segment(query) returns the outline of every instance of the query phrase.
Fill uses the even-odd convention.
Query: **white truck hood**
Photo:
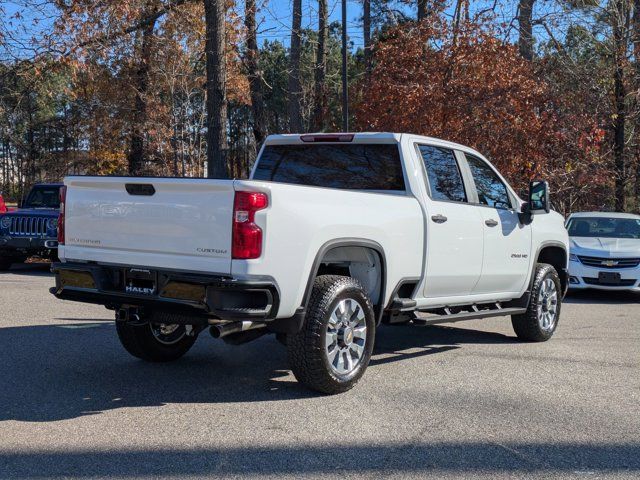
[[[571,253],[589,255],[603,257],[636,257],[640,256],[640,239],[618,238],[596,237],[570,237],[570,243]]]

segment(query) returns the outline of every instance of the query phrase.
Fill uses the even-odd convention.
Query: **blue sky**
[[[288,44],[290,38],[292,15],[292,0],[268,0],[258,4],[260,8],[258,15],[258,27],[260,44],[264,40],[280,40]],[[0,6],[5,12],[4,19],[0,18],[0,22],[5,23],[5,29],[10,28],[6,23],[17,11],[24,17],[22,21],[11,20],[14,26],[12,30],[22,27],[28,31],[20,36],[25,37],[47,30],[51,23],[45,18],[54,11],[49,7],[48,12],[40,10],[25,9],[18,1],[8,1],[0,0]],[[357,46],[361,45],[363,41],[362,29],[360,21],[362,14],[362,2],[357,0],[349,0],[347,4],[348,20],[348,33],[351,40]],[[318,12],[316,0],[303,0],[303,14],[302,23],[303,27],[317,28],[317,16]],[[330,22],[341,20],[341,2],[333,0],[329,2]],[[402,7],[410,15],[415,14],[415,8],[408,5]],[[241,14],[244,0],[238,0],[238,9]],[[36,25],[32,25],[32,20],[37,18],[41,21]]]
[[[15,31],[25,29],[17,35],[24,45],[33,36],[37,38],[42,33],[50,30],[51,22],[50,17],[55,13],[52,7],[44,7],[40,10],[25,10],[19,0],[10,1],[0,0],[0,9],[4,9],[5,15],[0,18],[0,31],[9,29]],[[259,42],[266,40],[281,40],[285,45],[289,45],[292,14],[292,0],[266,0],[259,4],[260,10],[258,17]],[[349,0],[347,4],[348,8],[348,34],[356,49],[363,44],[363,38],[361,22],[362,10],[361,0]],[[317,0],[303,0],[303,27],[317,28]],[[499,20],[510,22],[515,14],[516,0],[503,0],[497,3],[496,11]],[[329,0],[329,7],[330,21],[341,21],[341,0]],[[396,0],[392,7],[399,10],[412,17],[416,14],[415,1],[404,3]],[[0,47],[0,60],[8,56],[19,56],[20,42],[14,43],[3,51]],[[492,5],[494,0],[471,0],[472,13]],[[17,12],[21,12],[23,20],[19,21],[11,20],[11,16]],[[237,0],[239,7],[239,13],[242,13],[243,0]],[[454,0],[449,0],[451,7],[447,13],[452,14]],[[544,8],[545,2],[538,2],[539,8]],[[40,20],[37,25],[33,23],[34,18]],[[23,55],[28,57],[28,52],[25,48]],[[9,26],[9,21],[13,21],[13,26]],[[45,0],[41,4],[48,4]]]
[[[261,20],[259,30],[260,39],[281,40],[288,44],[291,30],[292,14],[292,0],[271,0],[266,2],[260,12]],[[362,2],[352,0],[347,2],[347,29],[350,40],[357,46],[363,45],[363,38],[361,22],[362,12]],[[303,1],[302,27],[317,28],[317,20],[318,10],[316,1]],[[341,1],[330,1],[328,5],[330,22],[341,21]],[[408,13],[413,9],[407,8]]]

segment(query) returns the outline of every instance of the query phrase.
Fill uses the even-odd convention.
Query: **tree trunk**
[[[302,0],[293,0],[293,15],[291,39],[290,54],[289,79],[288,83],[289,95],[289,131],[293,133],[298,133],[302,132],[301,106],[301,95],[300,64],[301,48],[301,32]]]
[[[155,26],[155,19],[144,26],[141,31],[141,41],[138,67],[135,74],[135,85],[136,89],[132,119],[132,126],[130,142],[130,148],[128,156],[128,170],[130,175],[140,175],[144,167],[145,160],[144,133],[146,129],[147,111],[147,99],[149,80],[149,69],[151,60],[153,39],[153,34]],[[144,16],[148,15],[147,11]]]
[[[636,93],[635,102],[634,133],[635,138],[634,145],[634,160],[635,166],[634,195],[635,207],[636,211],[640,210],[640,0],[634,0],[633,7],[633,25],[632,29],[633,49],[635,63],[634,64],[634,70],[633,87]]]
[[[532,21],[532,13],[535,0],[519,0],[518,15],[519,33],[518,46],[520,55],[527,60],[531,61],[533,58],[533,44]]]
[[[418,21],[420,21],[427,17],[427,0],[417,0],[417,17]]]
[[[255,0],[246,0],[245,5],[245,21],[247,50],[245,62],[247,70],[252,104],[253,120],[253,132],[257,149],[267,135],[266,118],[265,116],[261,73],[259,69],[259,51],[257,42],[256,23],[256,4]]]
[[[208,164],[207,177],[212,178],[228,178],[230,170],[228,163],[227,116],[226,77],[225,5],[223,0],[204,0],[206,28],[206,73],[207,143],[207,158]]]
[[[314,125],[317,130],[321,131],[325,129],[326,123],[325,119],[326,109],[326,92],[325,83],[327,67],[327,55],[326,48],[328,37],[328,30],[327,25],[328,21],[327,0],[318,0],[319,16],[318,43],[316,55],[315,76],[315,88]]]
[[[364,0],[363,5],[363,27],[364,47],[364,51],[365,73],[368,81],[371,74],[372,65],[372,61],[371,56],[372,56],[371,47],[371,0]]]
[[[616,0],[615,14],[612,20],[614,59],[614,110],[615,116],[613,124],[614,144],[615,197],[615,211],[624,211],[625,205],[625,142],[626,110],[625,106],[626,92],[624,81],[624,66],[627,48],[626,40],[629,18],[629,10],[627,6],[627,0]]]

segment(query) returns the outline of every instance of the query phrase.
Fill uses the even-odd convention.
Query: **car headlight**
[[[570,254],[569,258],[571,262],[572,261],[575,262],[579,262],[578,256],[575,254]]]
[[[2,226],[2,228],[9,228],[11,224],[11,218],[4,215],[0,221],[0,226]]]
[[[56,229],[58,224],[58,220],[57,218],[53,218],[48,220],[48,225],[49,229]]]

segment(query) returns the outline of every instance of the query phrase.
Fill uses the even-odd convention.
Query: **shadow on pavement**
[[[0,421],[11,420],[45,422],[78,417],[124,407],[161,406],[167,403],[212,403],[274,401],[305,398],[317,396],[290,378],[285,349],[271,335],[246,345],[230,346],[210,338],[205,330],[192,350],[180,360],[169,364],[149,364],[129,356],[119,344],[113,323],[96,320],[92,322],[67,322],[56,325],[0,328],[0,364],[2,368],[0,379]],[[409,358],[445,352],[466,343],[494,343],[515,341],[503,335],[441,326],[421,327],[404,326],[400,327],[383,327],[371,364],[371,368],[393,361],[401,361]]]
[[[528,473],[559,474],[563,478],[577,474],[593,476],[603,471],[633,477],[640,471],[640,446],[636,444],[613,444],[607,445],[551,442],[498,444],[472,442],[363,445],[345,445],[337,442],[331,446],[302,445],[264,448],[254,447],[223,449],[169,449],[163,448],[128,451],[49,451],[22,453],[0,452],[0,462],[9,478],[116,478],[172,476],[188,476],[196,479],[205,476],[224,476],[293,475],[316,474],[336,478],[345,474],[373,475],[377,478],[390,474],[420,477],[430,473],[435,478],[448,473],[467,474],[480,473],[516,472],[520,475]]]
[[[32,276],[52,276],[52,273],[50,271],[51,263],[46,261],[35,261],[35,260],[28,263],[14,263],[9,270],[0,272],[0,279],[3,274],[10,274]]]
[[[376,345],[370,365],[377,365],[435,354],[457,349],[464,344],[492,344],[519,343],[516,338],[497,333],[445,326],[429,326],[398,325],[394,326],[383,327],[382,333],[376,337]]]
[[[575,304],[636,304],[640,303],[640,293],[629,291],[607,291],[590,289],[592,290],[570,290],[564,300],[564,303]]]

